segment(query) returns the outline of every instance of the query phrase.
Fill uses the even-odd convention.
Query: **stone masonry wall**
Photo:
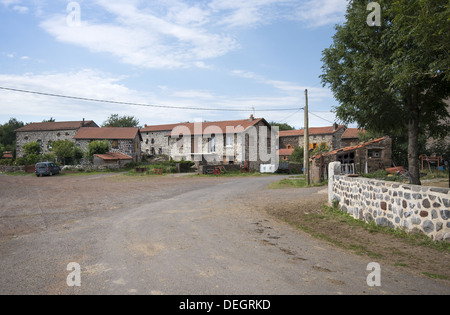
[[[433,239],[450,241],[450,189],[433,187],[428,187],[362,178],[339,175],[335,175],[330,188],[331,192],[330,200],[337,200],[341,209],[356,218],[368,222],[375,221],[377,225],[392,227],[400,227],[410,231],[421,231]]]
[[[45,154],[51,153],[49,147],[49,143],[52,142],[62,140],[69,140],[74,142],[73,138],[77,131],[78,130],[59,130],[55,131],[50,131],[16,132],[16,157],[23,157],[24,155],[23,146],[31,142],[39,142],[41,145],[42,153]]]

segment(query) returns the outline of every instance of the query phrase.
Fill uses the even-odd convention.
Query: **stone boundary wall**
[[[411,232],[421,231],[431,238],[438,241],[450,241],[450,189],[434,187],[429,187],[413,185],[356,177],[349,177],[342,175],[335,175],[329,186],[329,201],[337,200],[342,211],[347,212],[355,218],[368,222],[374,221],[378,225],[394,228],[399,227]]]

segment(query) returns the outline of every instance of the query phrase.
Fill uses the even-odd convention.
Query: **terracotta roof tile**
[[[90,128],[86,127],[84,128],[80,128],[76,134],[75,133],[74,139],[101,140],[118,140],[135,139],[138,134],[141,138],[139,128],[124,127],[124,128],[117,127],[95,128]]]
[[[13,159],[13,155],[12,152],[8,151],[5,151],[3,154],[2,158],[5,159]]]
[[[342,136],[342,139],[352,139],[359,138],[359,134],[360,132],[364,133],[367,132],[363,129],[353,128],[347,128]]]
[[[294,149],[281,149],[279,150],[278,151],[278,155],[281,156],[291,156],[294,151]]]
[[[362,148],[366,146],[381,142],[389,138],[390,137],[384,137],[368,141],[361,143],[358,145],[346,147],[332,151],[320,154],[315,155],[311,157],[311,159],[315,158],[319,158],[321,156],[327,156],[332,155],[343,152],[351,151]]]
[[[192,135],[207,134],[219,132],[226,133],[230,129],[235,133],[244,131],[260,122],[265,120],[262,118],[256,118],[253,120],[248,119],[242,120],[219,121],[213,122],[191,123],[187,123],[177,128],[179,130],[173,130],[168,136],[177,136],[185,130],[189,130],[189,133]],[[202,130],[198,130],[199,127]]]
[[[106,152],[108,153],[102,154],[95,154],[94,156],[98,157],[104,160],[132,160],[132,157],[128,156],[124,154],[120,153]]]
[[[312,127],[308,129],[309,133],[309,135],[319,135],[332,134],[340,130],[346,126],[341,125],[340,124],[336,130],[335,131],[333,126],[325,127]],[[304,129],[299,129],[301,130],[294,130],[280,131],[279,135],[280,137],[293,136],[304,136]]]
[[[69,130],[74,130],[78,129],[82,127],[83,121],[69,121],[67,122],[53,122],[33,123],[29,124],[23,127],[16,130],[16,132],[21,132],[42,131],[46,131]],[[89,120],[84,122],[86,126],[93,127],[98,127],[94,121]]]
[[[159,125],[155,125],[145,126],[142,130],[141,128],[141,132],[150,132],[167,131],[171,131],[176,127],[182,125],[187,124],[190,122],[185,122],[183,123],[171,124]]]

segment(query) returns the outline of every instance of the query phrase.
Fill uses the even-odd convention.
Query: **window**
[[[119,147],[118,140],[113,140],[112,144],[112,148],[117,149]]]
[[[371,149],[373,150],[368,150],[368,157],[371,158],[381,158],[381,150],[377,149]]]
[[[287,145],[287,149],[292,149],[292,146],[291,145]]]
[[[211,153],[216,152],[216,145],[215,147],[216,143],[215,145],[216,140],[215,142],[215,137],[211,137],[213,138],[210,138],[209,145],[209,152]]]
[[[155,142],[154,138],[151,139],[151,144],[154,144]]]
[[[231,136],[227,136],[226,139],[226,146],[229,147],[233,146],[234,139],[233,138],[235,137]]]
[[[161,148],[159,148],[159,155],[162,155],[163,153],[163,149]]]

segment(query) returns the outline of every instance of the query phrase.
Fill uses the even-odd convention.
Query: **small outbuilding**
[[[108,152],[104,154],[95,154],[94,157],[94,165],[100,165],[107,166],[116,165],[120,167],[122,167],[129,163],[133,162],[133,158],[124,154],[120,153]]]
[[[361,174],[370,173],[379,170],[388,168],[392,166],[392,139],[388,137],[381,138],[361,143],[357,145],[345,147],[340,149],[325,153],[316,155],[311,158],[311,177],[314,182],[318,182],[322,179],[328,179],[328,163],[340,161],[343,174]]]

